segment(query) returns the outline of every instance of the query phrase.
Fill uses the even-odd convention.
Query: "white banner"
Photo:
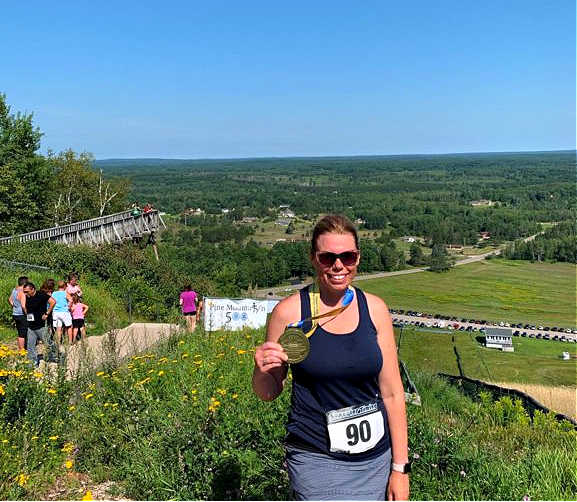
[[[204,313],[204,327],[206,331],[225,330],[239,330],[245,327],[256,328],[262,327],[266,325],[267,315],[267,300],[239,299],[213,298],[205,298],[203,307]]]

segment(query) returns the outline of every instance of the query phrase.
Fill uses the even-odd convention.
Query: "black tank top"
[[[310,354],[303,362],[291,366],[293,378],[291,406],[287,427],[288,433],[287,444],[324,453],[339,459],[356,460],[367,460],[385,452],[390,446],[390,438],[387,418],[378,383],[378,377],[383,363],[382,354],[377,342],[376,329],[370,317],[366,297],[360,289],[355,288],[359,314],[358,326],[353,332],[345,334],[331,334],[318,325],[310,339]],[[329,441],[325,413],[329,411],[376,401],[383,416],[385,427],[385,434],[375,447],[363,453],[353,454],[330,452]],[[311,317],[311,312],[308,287],[300,290],[301,310],[301,318]],[[312,325],[309,320],[302,328],[306,332],[311,329]]]

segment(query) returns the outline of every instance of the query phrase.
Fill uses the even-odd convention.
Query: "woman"
[[[197,307],[198,297],[196,292],[192,290],[192,286],[188,283],[184,288],[180,295],[179,301],[183,315],[186,321],[188,332],[194,332],[198,315],[197,312]]]
[[[78,283],[78,275],[74,273],[70,273],[68,276],[68,280],[66,286],[66,292],[70,295],[77,294],[81,299],[83,294],[82,290]]]
[[[54,278],[49,278],[44,280],[41,286],[40,291],[51,297],[53,293],[56,288],[56,282]],[[50,312],[47,318],[46,322],[46,326],[47,330],[51,337],[55,336],[54,335],[55,331],[53,324],[53,318],[52,309],[50,309]]]
[[[303,332],[307,333],[310,346],[308,356],[301,362],[291,365],[293,377],[291,410],[288,418],[286,446],[289,477],[295,498],[301,500],[407,499],[409,495],[407,429],[403,388],[400,377],[391,319],[387,307],[381,299],[350,286],[356,273],[360,258],[356,229],[347,218],[337,215],[328,215],[319,221],[313,231],[310,256],[316,275],[316,283],[281,301],[273,310],[267,331],[267,341],[256,349],[253,388],[261,399],[271,401],[282,392],[288,369],[288,354],[279,341],[287,326],[304,319]],[[312,311],[316,312],[318,322],[310,320]]]

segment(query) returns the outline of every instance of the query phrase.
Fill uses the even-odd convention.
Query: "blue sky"
[[[425,153],[575,149],[575,2],[567,0],[543,1],[369,1],[213,2],[143,1],[112,2],[7,2],[2,9],[0,88],[14,111],[34,112],[35,122],[45,134],[41,148],[59,151],[67,148],[91,152],[98,158],[154,157],[187,158]]]

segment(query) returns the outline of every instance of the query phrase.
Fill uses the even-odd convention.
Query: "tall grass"
[[[61,377],[52,382],[33,374],[22,357],[6,350],[0,362],[2,368],[19,368],[21,375],[5,374],[0,378],[4,391],[0,399],[0,499],[45,498],[55,480],[65,484],[72,470],[88,476],[95,483],[113,480],[119,492],[132,499],[157,499],[282,500],[290,497],[283,461],[282,441],[289,402],[289,391],[272,403],[263,403],[253,394],[250,383],[253,348],[263,337],[263,330],[212,334],[199,331],[192,334],[181,333],[151,351],[131,357],[125,364],[96,368],[89,376],[66,382]],[[423,407],[408,407],[410,451],[415,466],[411,477],[412,499],[500,499],[520,500],[525,494],[534,499],[569,499],[577,492],[574,472],[576,431],[540,413],[532,424],[522,407],[506,398],[494,404],[487,397],[475,403],[445,382],[429,374],[417,372],[413,377],[423,399]],[[72,484],[64,498],[80,498],[83,494]]]
[[[513,382],[500,382],[495,385],[508,388],[516,389],[526,393],[553,411],[575,418],[577,418],[577,399],[575,387],[561,386],[551,386]]]

